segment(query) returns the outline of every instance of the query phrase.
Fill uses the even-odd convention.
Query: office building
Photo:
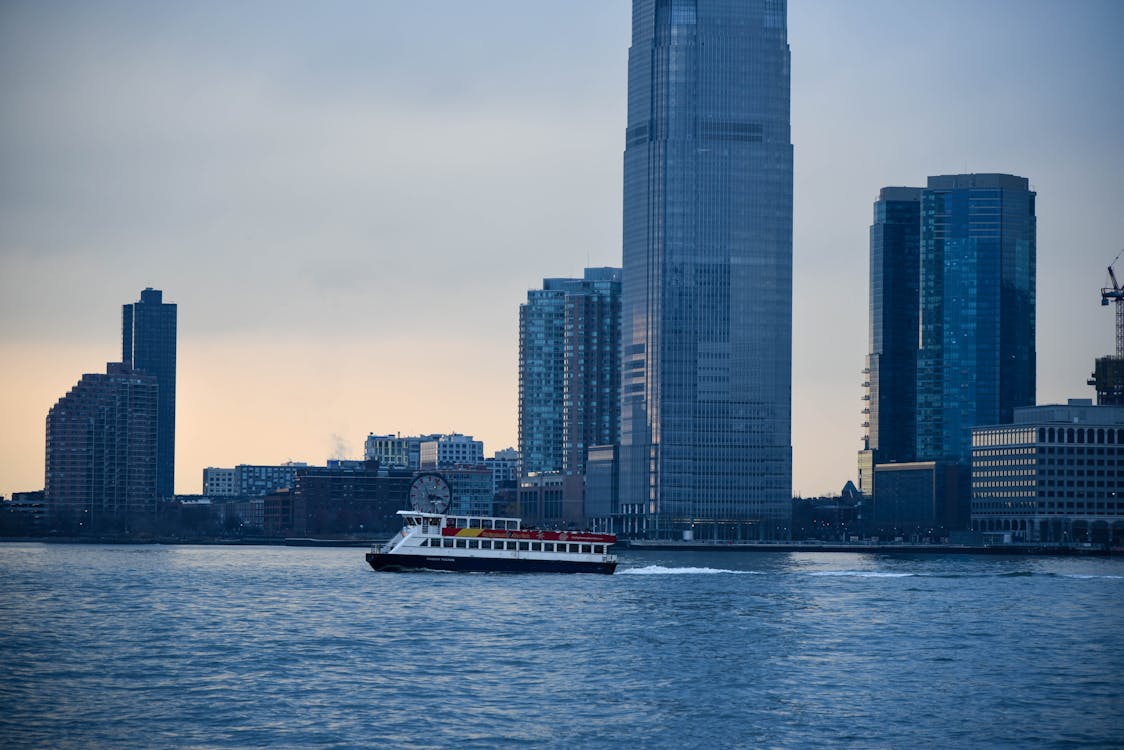
[[[521,475],[549,472],[583,473],[587,446],[616,440],[619,428],[620,318],[620,268],[586,268],[582,278],[546,278],[542,289],[530,290],[519,314],[519,450]]]
[[[287,462],[279,465],[239,465],[233,468],[224,468],[208,467],[203,470],[203,494],[208,497],[259,497],[283,489],[292,489],[295,485],[297,473],[301,468],[307,468],[308,464],[303,462]]]
[[[142,291],[140,300],[136,303],[123,305],[122,326],[122,365],[155,377],[158,385],[157,497],[170,500],[174,495],[176,398],[177,305],[170,303],[163,303],[161,290],[147,288]]]
[[[158,410],[158,379],[118,363],[109,363],[106,374],[87,374],[51,408],[46,419],[45,499],[48,516],[56,528],[79,532],[100,529],[135,529],[154,518],[157,498]]]
[[[1124,406],[1093,406],[1091,399],[1072,399],[1065,405],[1045,405],[1014,409],[1012,423],[976,427],[972,430],[971,497],[971,527],[991,541],[1060,543],[1085,542],[1124,545]]]
[[[869,353],[866,358],[864,449],[869,454],[860,454],[859,490],[869,497],[873,491],[873,466],[880,463],[913,461],[916,445],[916,392],[919,309],[921,188],[888,187],[882,189],[874,206],[874,218],[870,228],[869,313]]]
[[[677,537],[688,531],[705,538],[787,538],[791,508],[792,158],[790,127],[790,61],[785,0],[634,0],[628,83],[628,112],[623,175],[622,395],[619,482],[621,504],[644,506],[646,537]]]
[[[1035,314],[1036,256],[1035,196],[1026,178],[1003,174],[961,174],[930,177],[921,198],[921,268],[917,401],[917,460],[944,460],[967,464],[971,458],[971,429],[977,425],[1010,423],[1015,408],[1034,405],[1036,392]]]

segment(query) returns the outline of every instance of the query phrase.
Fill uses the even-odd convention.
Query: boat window
[[[454,539],[450,538],[444,538],[442,546],[445,547],[450,548],[454,546]]]
[[[466,528],[468,519],[463,517],[459,518],[456,518],[456,526],[459,528]]]
[[[467,540],[460,538],[455,539],[457,549],[458,548],[465,548]]]
[[[494,522],[490,519],[484,519],[483,522],[483,528],[490,529],[494,529]]]
[[[520,550],[525,551],[529,550],[529,543],[527,542],[519,542],[519,548]]]
[[[480,547],[480,541],[477,539],[469,539],[468,542],[468,548],[472,549],[476,549]]]
[[[481,528],[481,520],[477,518],[471,518],[469,524],[469,528]]]
[[[591,545],[586,544],[581,546],[581,552],[584,554],[591,554],[592,550]]]
[[[482,549],[492,549],[492,541],[485,539],[486,540],[481,540],[480,544]]]
[[[542,551],[542,544],[538,542],[534,542],[532,543],[531,544],[531,550],[534,551]]]

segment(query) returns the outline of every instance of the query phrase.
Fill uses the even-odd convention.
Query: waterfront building
[[[556,471],[576,475],[583,474],[586,448],[592,444],[615,441],[619,433],[620,314],[621,270],[616,268],[586,268],[582,278],[544,278],[542,289],[530,290],[519,311],[519,450],[521,475]]]
[[[868,497],[873,494],[873,466],[880,463],[913,461],[916,447],[916,394],[919,306],[921,188],[887,187],[882,189],[874,206],[874,217],[869,233],[870,268],[869,273],[869,353],[866,358],[864,448],[860,455],[859,490]]]
[[[125,367],[140,371],[156,378],[158,389],[157,485],[156,489],[157,497],[171,500],[174,496],[176,400],[177,304],[163,302],[161,289],[144,288],[137,303],[123,305],[122,322],[122,363]]]
[[[344,465],[337,468],[323,467],[300,467],[292,490],[275,492],[265,497],[264,511],[266,532],[275,535],[343,535],[360,536],[379,535],[396,530],[402,525],[396,511],[408,508],[408,495],[413,476],[412,471],[381,467],[374,461],[358,465]]]
[[[421,442],[419,447],[420,455],[420,465],[422,469],[433,469],[458,465],[484,466],[484,447],[482,441],[474,440],[472,436],[455,433],[440,435]]]
[[[13,492],[11,498],[7,499],[0,496],[0,533],[16,535],[26,535],[39,533],[46,529],[47,514],[46,510],[45,495],[43,490],[21,492]]]
[[[518,494],[518,515],[526,525],[557,527],[565,525],[568,520],[578,521],[581,517],[579,508],[575,514],[571,508],[571,519],[567,519],[563,501],[563,475],[559,472],[547,472],[545,473],[534,473],[520,478]]]
[[[695,529],[706,538],[786,538],[791,512],[792,147],[790,132],[790,61],[785,0],[634,0],[628,83],[628,114],[623,175],[622,399],[619,478],[621,503],[644,507],[646,536],[671,538]]]
[[[1026,178],[1003,174],[962,174],[930,177],[922,194],[921,221],[920,333],[917,375],[917,460],[971,461],[971,429],[977,425],[1009,423],[1015,408],[1034,405],[1036,390],[1035,305],[1036,271],[1036,230],[1035,197]]]
[[[157,497],[158,415],[158,382],[156,377],[129,368],[120,363],[109,363],[105,374],[85,374],[77,384],[50,409],[46,419],[45,500],[51,522],[76,530],[135,528],[136,524],[150,521],[155,514]]]
[[[886,540],[935,541],[947,540],[951,533],[967,528],[969,516],[969,483],[967,466],[956,462],[927,461],[878,464],[874,469],[875,494],[867,504],[864,532]]]
[[[1065,405],[1044,405],[1014,409],[1012,423],[976,427],[972,431],[971,498],[971,529],[1005,541],[1124,543],[1124,406],[1093,405],[1092,399],[1072,399]]]

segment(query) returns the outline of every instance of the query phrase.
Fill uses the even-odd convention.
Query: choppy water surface
[[[1124,559],[1058,559],[762,553],[625,553],[616,576],[373,573],[358,549],[256,548],[0,544],[0,747],[345,748],[508,748],[1101,747],[1124,746]]]

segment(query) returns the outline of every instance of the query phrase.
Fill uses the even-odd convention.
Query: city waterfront
[[[1124,651],[1124,559],[782,553],[624,552],[616,576],[381,574],[366,569],[361,550],[334,548],[61,545],[14,543],[0,545],[0,646],[7,672],[0,686],[0,745],[15,747],[392,747],[417,748],[472,747],[1108,747],[1124,738]]]

